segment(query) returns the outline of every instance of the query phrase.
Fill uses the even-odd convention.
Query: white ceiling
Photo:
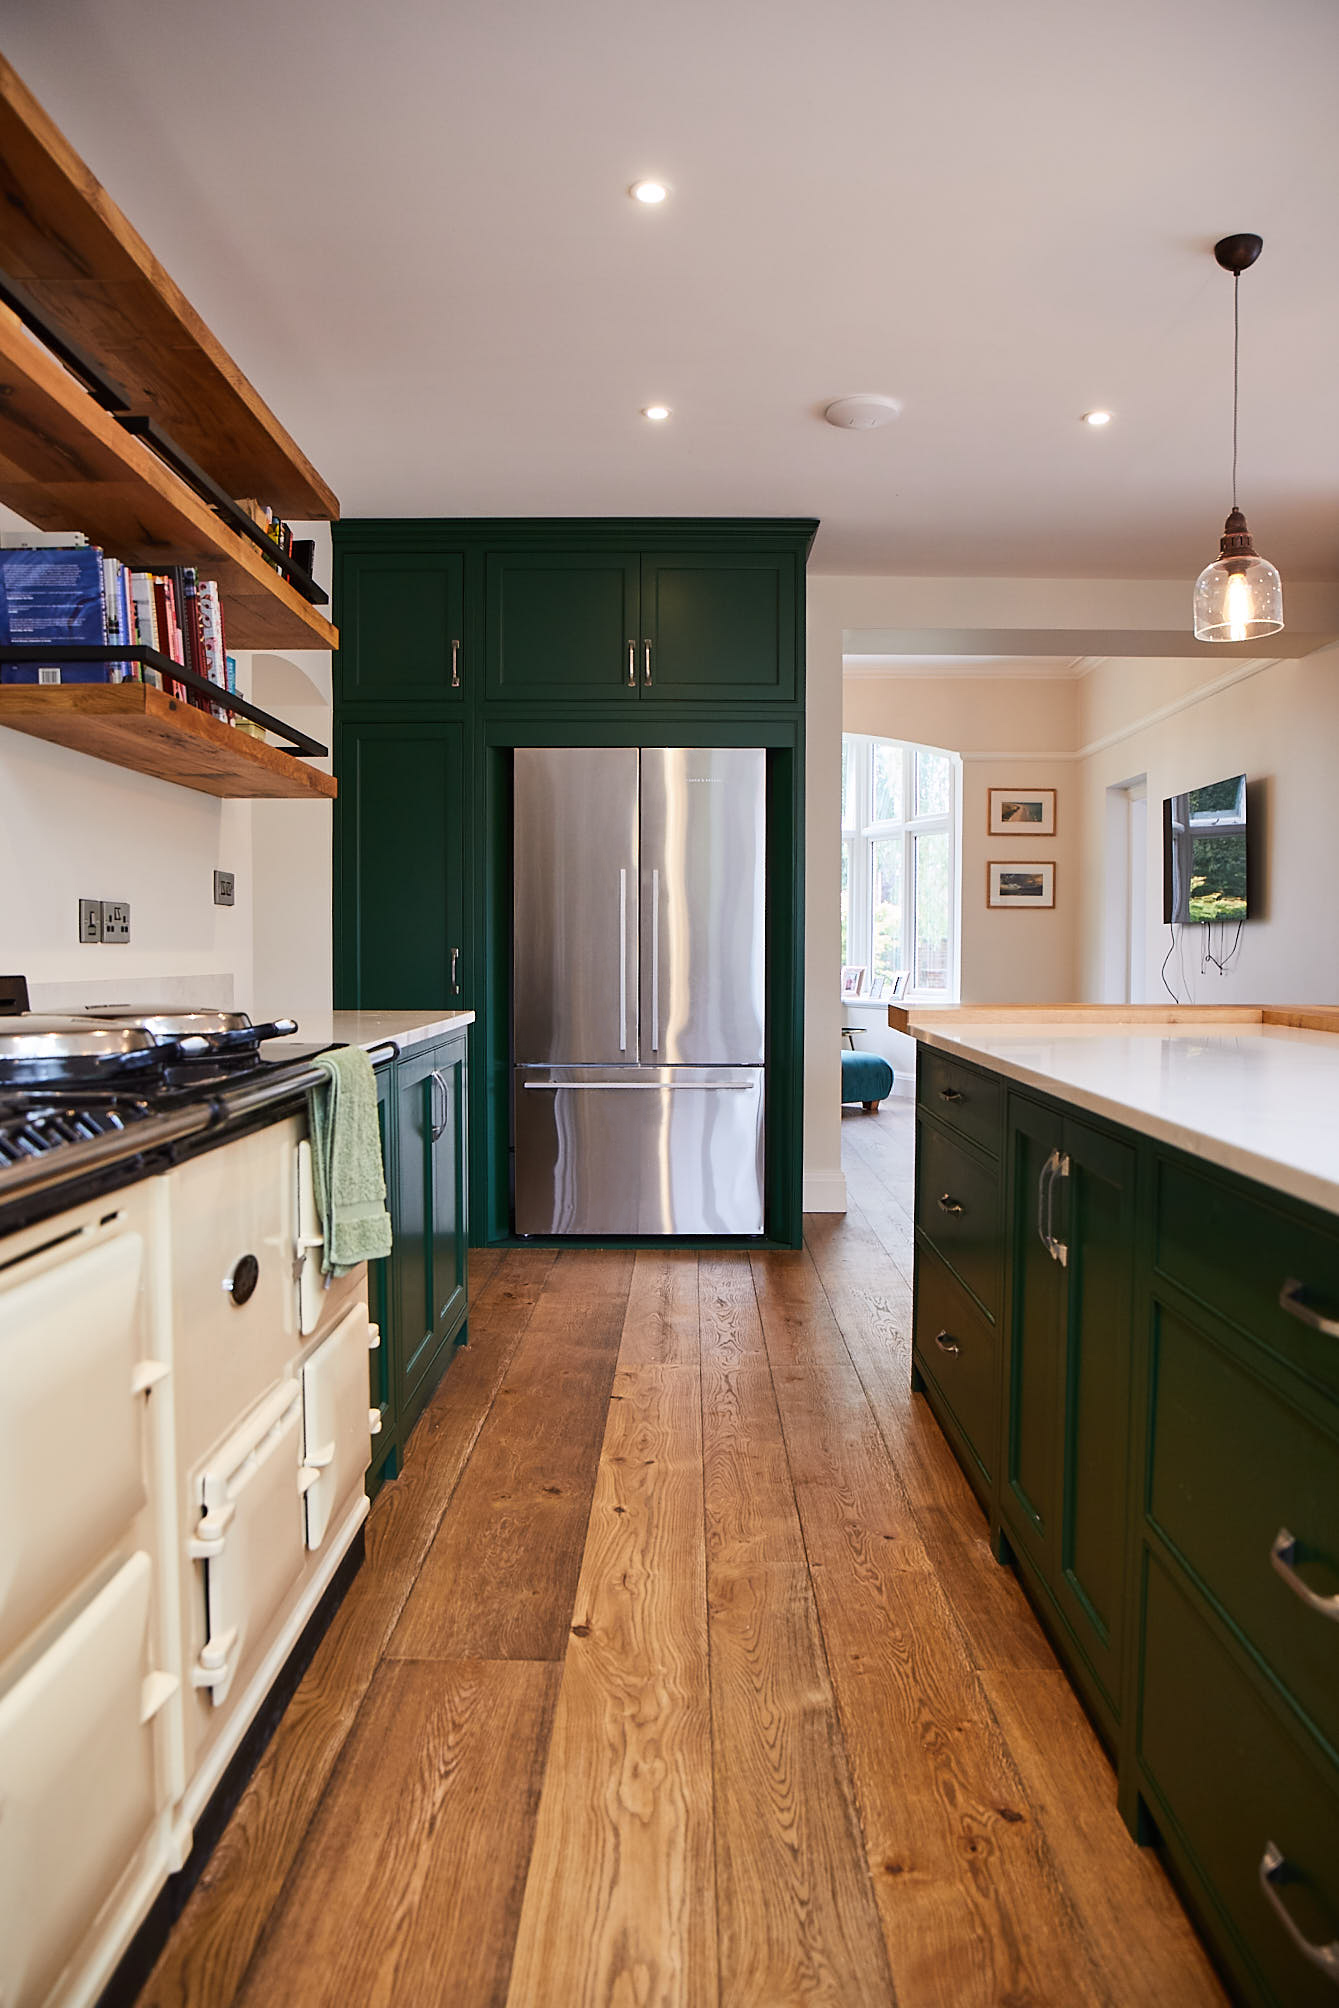
[[[799,514],[820,516],[819,571],[1052,576],[1192,576],[1211,554],[1227,506],[1231,284],[1208,250],[1228,230],[1261,231],[1266,252],[1243,282],[1242,498],[1261,549],[1297,580],[1339,577],[1339,282],[1339,8],[1330,0],[892,0],[663,0],[659,7],[620,0],[215,0],[3,0],[0,29],[6,53],[338,491],[346,514]],[[831,397],[863,389],[897,395],[904,416],[879,433],[839,433],[816,416]],[[673,200],[647,212],[624,193],[643,172],[668,179]],[[1077,423],[1094,404],[1118,413],[1104,434]],[[658,429],[638,415],[655,398],[674,408]]]

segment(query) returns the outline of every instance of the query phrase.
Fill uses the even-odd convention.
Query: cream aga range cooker
[[[236,1791],[240,1743],[300,1639],[308,1648],[361,1555],[370,1431],[367,1352],[379,1339],[368,1318],[364,1269],[324,1289],[305,1112],[311,1057],[266,1062],[260,1042],[296,1026],[252,1027],[240,1014],[154,1013],[137,1022],[0,1017],[0,1956],[3,2008],[80,2008],[108,1988],[126,1993],[181,1888],[198,1821]]]

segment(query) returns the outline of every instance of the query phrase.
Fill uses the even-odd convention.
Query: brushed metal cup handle
[[[637,647],[635,639],[629,639],[627,646],[628,652],[627,687],[636,689],[637,681],[637,667],[636,663]]]
[[[939,1196],[938,1203],[941,1211],[948,1215],[960,1216],[964,1214],[965,1208],[961,1203],[951,1197],[947,1192]]]
[[[460,660],[461,646],[459,639],[452,639],[451,644],[451,688],[457,689],[461,688]]]
[[[960,1354],[960,1345],[949,1334],[946,1330],[942,1330],[934,1335],[934,1342],[940,1351],[952,1355]]]
[[[1328,1318],[1315,1310],[1306,1302],[1307,1284],[1296,1279],[1290,1278],[1285,1281],[1280,1290],[1278,1302],[1281,1309],[1310,1328],[1328,1337],[1339,1338],[1339,1320]]]
[[[1294,1869],[1272,1841],[1267,1841],[1258,1869],[1260,1887],[1267,1901],[1296,1948],[1307,1961],[1339,1986],[1339,1937],[1322,1945],[1307,1938],[1290,1914],[1279,1892],[1282,1885],[1290,1881],[1301,1881],[1305,1878]]]
[[[1328,1620],[1339,1623],[1339,1594],[1324,1596],[1305,1583],[1296,1570],[1297,1540],[1286,1527],[1281,1527],[1272,1544],[1270,1554],[1271,1566],[1292,1591],[1309,1607]]]
[[[946,1103],[955,1104],[961,1102],[964,1098],[963,1091],[945,1085],[938,1091],[940,1099]]]

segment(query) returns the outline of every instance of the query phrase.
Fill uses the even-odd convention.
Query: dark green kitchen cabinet
[[[454,720],[372,720],[357,715],[343,717],[336,733],[336,770],[340,783],[335,815],[335,965],[337,1002],[346,1009],[459,1007],[464,994],[468,909],[464,808],[464,725]]]
[[[382,1415],[382,1432],[373,1445],[372,1479],[395,1475],[411,1431],[465,1327],[468,1288],[467,1123],[467,1034],[464,1029],[441,1040],[411,1047],[381,1073],[378,1082],[388,1197],[394,1243],[391,1256],[368,1272],[371,1315],[381,1328],[381,1345],[371,1356],[372,1399]]]
[[[486,696],[519,704],[637,702],[641,677],[640,602],[640,560],[636,551],[552,549],[488,552],[484,563]]]
[[[405,553],[360,553],[341,562],[341,647],[335,659],[336,690],[341,702],[416,705],[461,702],[472,663],[468,662],[465,622],[465,563],[462,551],[417,551]]]
[[[1010,1096],[1008,1130],[1013,1195],[1012,1302],[1003,1511],[1009,1537],[1040,1578],[1075,1642],[1097,1691],[1094,1702],[1112,1730],[1121,1712],[1127,1532],[1127,1473],[1136,1222],[1136,1152],[1106,1133],[1022,1096]]]
[[[796,559],[790,554],[710,550],[644,552],[641,567],[641,670],[643,699],[687,703],[766,700],[789,703],[796,698]]]

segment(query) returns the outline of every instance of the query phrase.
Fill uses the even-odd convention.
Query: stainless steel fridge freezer
[[[763,1231],[762,1143],[765,1111],[766,755],[760,748],[526,748],[515,751],[513,1012],[515,1079],[515,1222],[518,1233],[757,1234]]]

